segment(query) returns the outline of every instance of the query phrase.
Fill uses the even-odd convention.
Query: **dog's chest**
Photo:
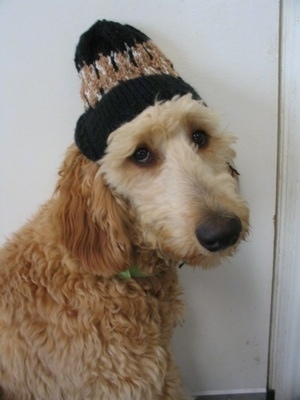
[[[147,398],[146,390],[159,392],[162,388],[165,375],[171,359],[170,350],[170,339],[174,325],[181,313],[180,291],[175,270],[171,270],[154,277],[123,280],[118,278],[105,279],[97,278],[79,271],[49,265],[47,270],[21,266],[5,284],[2,299],[2,314],[7,316],[1,319],[0,347],[10,349],[14,349],[14,353],[2,354],[5,363],[11,363],[11,369],[16,361],[11,354],[25,354],[29,364],[36,367],[30,369],[33,383],[41,375],[48,375],[49,387],[56,388],[67,394],[69,382],[76,382],[72,387],[72,394],[68,398],[89,398],[81,393],[82,387],[88,387],[94,392],[112,393],[116,381],[124,390],[139,389],[144,394],[137,398]]]
[[[180,318],[181,309],[180,290],[178,286],[176,276],[172,273],[166,273],[158,277],[121,280],[117,278],[103,281],[99,280],[95,282],[92,288],[84,293],[77,292],[78,297],[73,298],[69,303],[69,310],[74,310],[73,304],[79,304],[81,298],[81,306],[76,309],[77,319],[79,323],[89,318],[89,324],[96,327],[100,337],[106,341],[106,338],[111,338],[118,333],[134,343],[152,340],[153,339],[165,342],[169,337],[177,319]]]

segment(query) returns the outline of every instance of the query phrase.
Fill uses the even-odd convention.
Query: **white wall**
[[[250,204],[252,232],[247,243],[243,244],[238,254],[219,268],[209,271],[194,270],[184,267],[180,273],[185,289],[187,316],[185,325],[177,330],[174,340],[175,351],[186,385],[192,392],[260,390],[266,387],[272,270],[273,238],[273,219],[275,207],[276,152],[277,126],[278,0],[148,0],[142,2],[138,0],[64,0],[29,0],[25,1],[3,0],[0,4],[0,85],[1,89],[0,110],[0,235],[3,242],[6,235],[21,225],[52,192],[65,148],[72,142],[75,123],[83,109],[79,94],[80,85],[73,63],[74,51],[79,35],[98,19],[104,18],[129,23],[147,33],[173,62],[182,77],[194,86],[209,105],[220,112],[222,125],[239,137],[237,165],[241,175],[241,190]]]

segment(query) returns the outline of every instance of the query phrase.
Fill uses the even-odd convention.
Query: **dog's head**
[[[60,222],[63,226],[62,232],[63,242],[90,271],[108,276],[129,267],[134,260],[134,248],[140,247],[159,252],[161,256],[171,260],[206,267],[218,263],[222,257],[233,254],[239,242],[245,238],[248,228],[248,207],[238,192],[238,182],[233,163],[235,153],[231,146],[234,140],[231,136],[219,131],[215,115],[200,101],[196,101],[189,94],[150,106],[131,121],[123,125],[110,134],[105,154],[98,162],[92,162],[73,148],[68,154],[62,170],[57,195],[61,201],[58,209]]]
[[[162,253],[176,261],[196,265],[208,266],[218,263],[221,257],[231,255],[240,241],[245,238],[248,228],[248,208],[245,202],[239,195],[237,174],[233,162],[235,154],[231,146],[234,140],[232,136],[219,131],[215,115],[200,101],[194,99],[188,94],[150,107],[130,122],[122,126],[110,135],[106,154],[99,162],[107,185],[130,205],[139,232],[139,236],[146,245],[154,249],[160,249]]]
[[[74,60],[82,80],[82,96],[87,110],[78,120],[75,136],[75,141],[80,152],[74,148],[68,155],[62,170],[57,192],[57,213],[61,226],[62,241],[67,247],[89,270],[106,275],[110,275],[127,268],[134,262],[138,248],[159,253],[160,257],[173,261],[205,266],[218,263],[221,257],[232,254],[240,241],[245,237],[248,227],[248,208],[238,193],[237,175],[233,162],[235,154],[231,147],[233,140],[230,136],[219,132],[215,117],[194,89],[179,77],[172,64],[145,34],[130,26],[104,20],[97,22],[80,37]]]

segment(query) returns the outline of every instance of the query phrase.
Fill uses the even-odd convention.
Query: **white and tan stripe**
[[[167,74],[176,77],[179,75],[174,71],[172,64],[153,43],[152,41],[148,41],[142,44],[138,43],[135,46],[128,48],[126,52],[117,52],[113,53],[109,56],[100,55],[99,59],[92,64],[83,66],[79,73],[82,80],[81,95],[86,110],[90,106],[94,107],[99,100],[101,100],[102,95],[106,93],[119,83],[120,81],[124,81],[142,76],[157,74]]]

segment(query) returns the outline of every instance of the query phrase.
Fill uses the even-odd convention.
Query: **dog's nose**
[[[196,229],[196,235],[198,240],[202,246],[211,252],[215,252],[226,248],[234,245],[237,241],[241,232],[242,228],[241,220],[236,216],[222,216],[217,214],[212,216],[205,222],[198,225]]]

